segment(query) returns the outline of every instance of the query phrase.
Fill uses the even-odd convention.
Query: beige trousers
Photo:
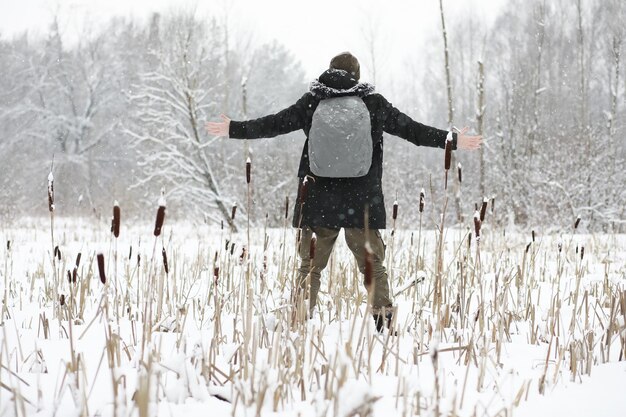
[[[310,228],[305,226],[302,230],[299,252],[301,263],[298,273],[299,288],[306,291],[307,278],[310,274],[309,307],[311,313],[316,303],[320,285],[321,272],[326,267],[335,242],[341,229],[333,229],[318,227]],[[389,293],[388,277],[384,266],[385,246],[379,231],[369,229],[369,242],[373,255],[372,260],[374,285],[373,306],[374,310],[393,305]],[[365,270],[365,250],[366,234],[365,229],[349,228],[344,228],[345,238],[347,245],[356,258],[359,270],[363,274]],[[310,244],[313,233],[315,233],[317,241],[313,260],[310,259]]]

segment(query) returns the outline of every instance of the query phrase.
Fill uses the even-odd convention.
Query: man
[[[382,188],[383,150],[383,132],[398,136],[416,145],[445,148],[446,138],[451,139],[453,149],[478,149],[483,139],[479,136],[467,136],[464,128],[459,135],[417,123],[394,107],[368,83],[359,83],[360,67],[358,60],[347,51],[333,58],[327,71],[311,84],[310,89],[293,105],[275,114],[248,121],[232,121],[222,114],[222,122],[210,122],[205,125],[209,134],[220,136],[250,139],[276,136],[300,129],[304,130],[306,136],[298,173],[300,184],[292,225],[302,229],[300,248],[299,286],[304,291],[310,279],[309,308],[311,314],[317,301],[321,272],[326,266],[339,232],[343,227],[347,245],[354,255],[361,273],[365,273],[366,263],[365,245],[368,241],[372,253],[371,260],[374,294],[370,294],[374,319],[378,332],[391,325],[392,307],[386,271],[384,266],[385,248],[379,229],[386,228],[386,216]],[[310,258],[310,246],[313,234],[317,237],[313,259]],[[364,213],[368,213],[367,228]]]

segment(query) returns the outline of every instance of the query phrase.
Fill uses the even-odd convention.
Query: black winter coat
[[[293,105],[275,114],[248,121],[231,121],[229,133],[230,138],[251,139],[269,137],[285,134],[302,128],[307,137],[303,149],[298,174],[301,182],[307,176],[307,194],[302,197],[302,186],[299,187],[298,201],[295,205],[293,221],[294,227],[363,228],[365,207],[369,206],[369,227],[375,229],[384,229],[386,225],[386,214],[382,186],[383,162],[383,132],[398,136],[416,145],[444,148],[448,132],[418,123],[394,107],[382,95],[374,93],[374,88],[368,83],[359,83],[345,71],[331,69],[325,72],[311,84],[310,91],[306,93]],[[320,100],[341,96],[361,96],[370,114],[373,151],[371,168],[365,176],[356,178],[326,178],[314,176],[309,169],[308,152],[308,138],[313,115]],[[456,149],[457,135],[453,134],[453,149]]]

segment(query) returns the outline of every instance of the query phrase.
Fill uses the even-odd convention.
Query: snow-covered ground
[[[296,267],[294,229],[250,230],[250,263],[245,262],[248,237],[245,229],[236,234],[208,227],[166,223],[162,235],[155,239],[152,225],[129,227],[123,223],[119,241],[113,238],[107,226],[80,219],[55,219],[53,245],[49,219],[26,219],[0,231],[0,292],[4,303],[0,333],[0,416],[127,416],[134,415],[341,416],[440,415],[481,416],[512,415],[623,416],[626,405],[626,241],[626,235],[545,235],[489,229],[489,221],[484,225],[479,249],[466,229],[444,229],[443,256],[438,263],[437,231],[385,231],[389,273],[397,307],[396,334],[377,334],[367,308],[367,295],[350,252],[340,237],[323,280],[316,316],[302,324],[293,320],[290,295]],[[102,284],[95,254],[104,254],[105,278]],[[53,261],[53,246],[61,249]],[[168,271],[164,267],[163,248],[167,257]]]

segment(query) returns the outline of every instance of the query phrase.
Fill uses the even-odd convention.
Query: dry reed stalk
[[[58,278],[56,261],[55,256],[55,248],[59,248],[55,245],[54,230],[55,207],[54,200],[54,184],[53,167],[54,161],[53,159],[47,179],[48,183],[47,189],[48,201],[48,205],[50,216],[50,226],[51,246],[53,249],[52,263],[53,273],[53,310],[57,318],[61,319],[61,311],[58,303],[59,299],[58,294],[59,278]],[[45,280],[45,274],[44,277],[44,285],[46,285]]]

